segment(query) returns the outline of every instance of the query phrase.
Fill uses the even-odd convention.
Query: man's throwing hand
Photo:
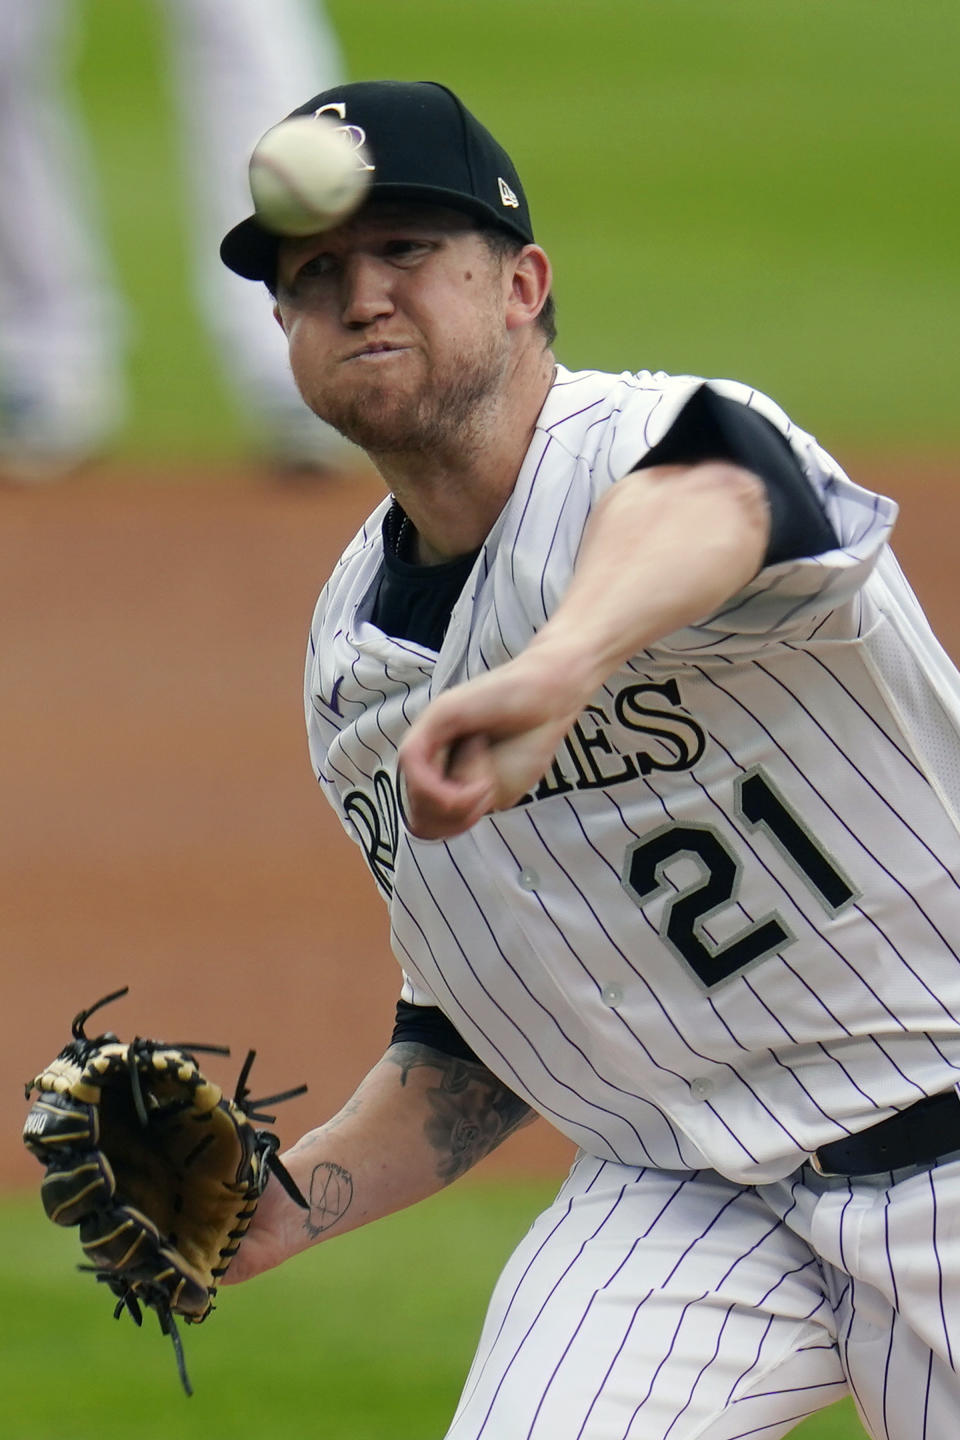
[[[398,752],[405,818],[412,833],[422,839],[447,839],[467,830],[487,813],[510,807],[542,778],[587,697],[568,671],[558,667],[534,646],[500,668],[438,696],[413,726]]]

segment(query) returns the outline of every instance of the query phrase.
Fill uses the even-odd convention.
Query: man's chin
[[[322,408],[314,407],[317,414],[347,439],[369,453],[384,454],[414,450],[431,443],[435,427],[425,423],[419,405],[413,400],[401,401],[395,393],[369,395],[340,405],[325,403]]]
[[[391,424],[382,417],[368,416],[341,416],[333,417],[326,415],[321,417],[327,420],[330,425],[348,440],[370,454],[385,454],[419,448],[424,439],[422,431],[411,426],[407,420],[399,419]]]
[[[396,360],[364,367],[362,362],[349,371],[349,384],[343,375],[331,377],[333,383],[314,397],[313,410],[341,434],[372,456],[421,452],[436,452],[451,444],[459,445],[501,380],[504,367],[501,352],[459,357],[459,363],[450,365],[445,381],[421,364],[409,365],[418,352],[402,351]]]

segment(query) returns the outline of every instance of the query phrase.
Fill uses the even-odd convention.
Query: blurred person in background
[[[9,202],[0,207],[0,477],[21,482],[60,478],[108,448],[127,414],[127,318],[100,225],[93,160],[71,81],[77,34],[76,6],[63,0],[0,0],[0,184]],[[254,141],[322,77],[328,86],[343,78],[338,41],[325,14],[310,0],[162,0],[170,39],[172,75],[191,210],[191,248],[199,308],[217,346],[232,394],[261,432],[264,459],[282,469],[320,473],[344,463],[351,448],[304,405],[292,380],[283,335],[269,323],[267,298],[218,264],[216,241],[247,203],[247,161]]]

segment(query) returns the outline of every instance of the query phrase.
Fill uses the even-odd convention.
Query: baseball
[[[249,168],[249,181],[257,218],[264,228],[283,236],[305,236],[332,228],[352,213],[361,203],[373,172],[364,152],[347,128],[322,115],[293,117],[276,125],[261,138],[252,155]]]

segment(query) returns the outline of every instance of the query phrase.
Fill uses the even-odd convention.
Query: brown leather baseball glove
[[[163,1333],[171,1335],[183,1388],[192,1394],[174,1316],[196,1324],[211,1312],[219,1281],[228,1268],[253,1217],[269,1172],[273,1171],[297,1204],[308,1205],[277,1157],[278,1137],[251,1122],[274,1123],[261,1109],[303,1092],[304,1086],[255,1101],[248,1099],[247,1079],[256,1052],[249,1051],[232,1099],[202,1074],[192,1050],[229,1054],[223,1046],[171,1045],[138,1037],[125,1044],[110,1032],[89,1039],[84,1028],[92,1013],[128,992],[125,986],[76,1015],[71,1042],[26,1087],[27,1099],[37,1092],[23,1129],[24,1142],[46,1168],[40,1191],[47,1216],[59,1225],[78,1225],[88,1269],[118,1297],[115,1317],[126,1311],[141,1325],[143,1305],[156,1311]]]

